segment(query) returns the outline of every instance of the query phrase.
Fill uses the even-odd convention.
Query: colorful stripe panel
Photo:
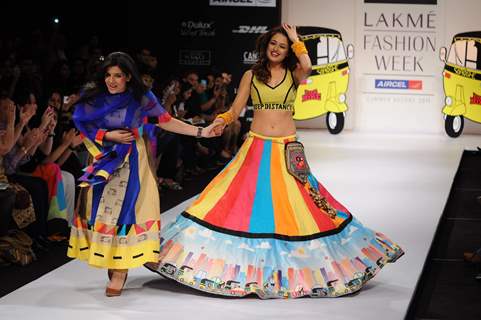
[[[237,155],[207,187],[191,207],[186,210],[188,214],[210,225],[235,232],[245,232],[255,234],[275,234],[289,236],[303,236],[335,231],[338,227],[344,227],[343,222],[350,218],[348,211],[334,199],[311,174],[308,185],[304,185],[288,173],[285,161],[285,143],[295,140],[295,136],[271,139],[253,134],[247,140]],[[308,190],[309,186],[319,190],[321,195],[325,196],[328,202],[332,199],[334,208],[341,209],[333,220],[324,211],[315,204]]]
[[[228,189],[216,205],[206,216],[204,220],[209,223],[233,230],[240,231],[247,231],[250,220],[250,214],[245,214],[246,210],[248,212],[252,211],[252,206],[255,194],[258,170],[257,169],[262,156],[263,140],[254,140],[250,148],[242,165],[237,173]]]
[[[272,141],[264,141],[264,148],[259,167],[256,171],[258,172],[255,196],[252,209],[251,210],[251,219],[248,231],[254,233],[275,233],[275,228],[272,196],[271,183],[270,178],[271,174],[270,169],[271,160]]]

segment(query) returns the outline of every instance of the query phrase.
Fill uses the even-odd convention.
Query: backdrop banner
[[[440,110],[443,102],[441,64],[438,54],[440,43],[444,43],[444,19],[442,7],[435,1],[383,1],[365,0],[357,11],[356,55],[355,62],[357,68],[358,90],[358,102],[360,110],[360,126],[374,130],[386,129],[406,132],[441,131]]]

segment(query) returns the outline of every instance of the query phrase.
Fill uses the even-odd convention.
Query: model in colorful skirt
[[[257,43],[259,58],[256,64],[243,75],[235,101],[229,111],[217,117],[215,130],[219,132],[237,118],[251,96],[254,108],[254,118],[248,137],[235,157],[212,181],[189,208],[180,215],[175,222],[165,227],[161,232],[160,265],[149,264],[150,269],[193,288],[219,295],[242,296],[253,293],[262,298],[335,297],[356,292],[387,263],[396,261],[403,253],[402,249],[382,234],[366,228],[316,180],[310,172],[301,143],[296,140],[296,128],[292,117],[297,85],[311,74],[311,63],[303,42],[299,41],[295,26],[284,24],[260,36]]]
[[[132,58],[127,53],[115,52],[107,56],[100,71],[92,83],[87,85],[75,107],[73,120],[83,136],[83,141],[94,160],[81,178],[82,196],[72,226],[67,256],[87,261],[89,265],[109,269],[108,274],[110,281],[106,289],[106,296],[119,296],[127,277],[127,269],[141,266],[147,262],[158,262],[159,256],[160,206],[156,179],[149,165],[148,148],[144,138],[152,127],[144,122],[145,117],[158,117],[159,122],[158,126],[165,130],[200,137],[215,137],[213,126],[202,128],[190,125],[173,118],[162,107],[153,93],[144,86]]]

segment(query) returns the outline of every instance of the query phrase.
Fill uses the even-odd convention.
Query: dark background
[[[260,33],[241,34],[231,32],[241,25],[270,27],[280,24],[281,4],[278,0],[276,8],[249,7],[209,6],[209,0],[187,1],[143,1],[100,1],[48,1],[28,3],[10,2],[2,5],[0,24],[0,33],[2,38],[20,36],[27,43],[32,31],[39,29],[46,35],[56,27],[67,37],[67,53],[85,43],[94,35],[98,36],[100,45],[105,54],[114,51],[125,51],[133,54],[144,48],[150,49],[159,62],[159,70],[167,76],[176,73],[192,69],[203,72],[213,69],[217,71],[231,70],[234,83],[238,82],[243,71],[251,66],[243,62],[244,52],[255,49],[255,41]],[[194,33],[200,29],[184,27],[190,23],[208,23],[211,27],[203,30],[211,36],[181,35],[181,31]],[[182,65],[178,59],[182,49],[184,60]],[[209,64],[199,66],[198,62],[206,63],[210,52]],[[57,26],[53,22],[54,17],[59,18],[60,22]],[[190,64],[184,58],[190,58]]]

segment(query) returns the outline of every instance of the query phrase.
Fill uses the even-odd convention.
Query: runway
[[[105,270],[90,268],[84,262],[72,261],[0,299],[0,319],[86,319],[197,319],[319,319],[325,317],[332,319],[400,319],[404,318],[446,202],[463,150],[476,148],[480,137],[465,135],[455,140],[443,135],[379,135],[346,131],[334,137],[325,130],[299,130],[299,136],[304,145],[311,170],[321,183],[367,227],[384,233],[404,249],[407,253],[395,263],[388,265],[356,295],[348,297],[320,299],[305,298],[294,300],[261,300],[255,297],[239,299],[221,297],[205,294],[164,279],[143,268],[131,270],[122,296],[115,298],[105,298],[104,293],[107,277]],[[193,199],[191,199],[162,214],[163,226],[174,219]]]

